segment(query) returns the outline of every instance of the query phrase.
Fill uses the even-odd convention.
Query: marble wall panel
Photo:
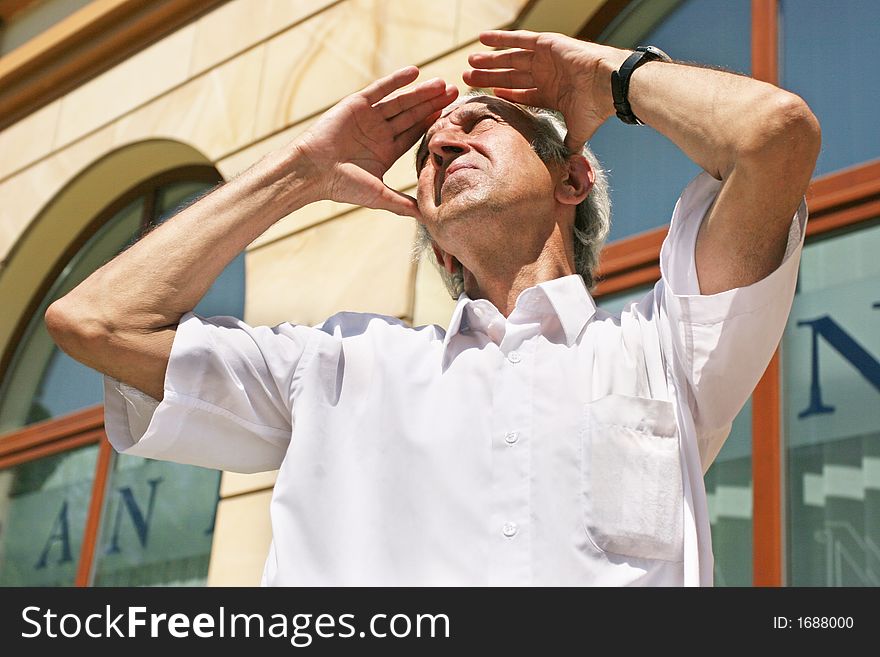
[[[0,132],[0,181],[16,171],[20,170],[36,160],[49,154],[52,150],[60,108],[60,101],[55,101],[43,107]]]
[[[225,3],[196,22],[190,75],[196,75],[284,30],[333,3],[333,0],[233,0]]]
[[[226,154],[253,142],[254,115],[264,48],[260,46],[196,78],[121,118],[113,124],[116,142],[120,144],[155,138],[174,139],[191,145],[215,162]]]
[[[28,225],[40,211],[70,180],[113,148],[113,135],[111,129],[102,129],[75,143],[68,148],[43,159],[0,183],[0,259],[5,259],[6,255]],[[113,195],[108,193],[107,203],[112,200]]]
[[[221,479],[220,496],[222,498],[270,489],[274,486],[277,475],[277,471],[271,471],[258,473],[248,474],[229,472],[224,472]]]
[[[267,490],[238,496],[220,501],[218,506],[207,582],[208,586],[259,586],[272,535],[269,510],[272,490]]]
[[[285,321],[313,325],[340,311],[370,312],[408,318],[412,316],[412,285],[415,268],[409,257],[416,227],[414,220],[375,210],[359,209],[348,214],[248,252],[246,257],[247,279],[245,319],[251,324],[274,325]]]
[[[528,3],[528,0],[481,0],[477,2],[470,0],[457,0],[458,8],[458,13],[456,25],[456,43],[461,43],[477,39],[480,32],[491,29],[501,29],[509,26]]]
[[[195,25],[189,25],[173,33],[125,60],[116,66],[78,87],[62,98],[55,147],[58,148],[112,120],[187,80],[189,65],[195,33]]]
[[[268,42],[266,62],[258,111],[257,134],[266,134],[293,124],[330,106],[338,100],[397,68],[429,59],[454,47],[454,12],[436,12],[436,3],[423,0],[348,0],[321,13]]]

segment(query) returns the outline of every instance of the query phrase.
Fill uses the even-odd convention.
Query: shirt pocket
[[[610,395],[586,405],[581,438],[581,466],[585,530],[593,545],[602,552],[652,560],[681,561],[683,557],[683,490],[674,406],[671,402],[619,395]]]

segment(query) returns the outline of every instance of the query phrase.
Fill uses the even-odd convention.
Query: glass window
[[[121,455],[116,458],[108,488],[109,492],[103,512],[100,545],[95,557],[94,584],[98,586],[203,585],[206,579],[214,529],[214,516],[218,498],[220,479],[219,471],[136,457]]]
[[[220,471],[115,455],[103,501],[98,545],[92,557],[92,581],[99,585],[198,585],[206,582],[220,478]],[[0,393],[0,431],[6,431],[103,403],[102,375],[70,358],[54,345],[42,320],[47,307],[136,240],[147,226],[161,223],[214,185],[206,173],[196,171],[191,178],[164,185],[147,185],[127,196],[131,200],[108,218],[60,272],[39,305],[17,346]],[[96,447],[33,460],[0,472],[0,584],[47,585],[73,585],[94,478]],[[239,255],[224,271],[194,310],[205,315],[244,315],[244,255]]]
[[[90,0],[43,0],[39,2],[25,3],[17,3],[25,7],[19,12],[13,11],[9,24],[3,24],[0,20],[0,55],[4,55],[14,50],[40,34],[48,30],[92,1]],[[11,3],[13,8],[17,4]]]
[[[212,286],[196,306],[194,312],[207,317],[218,315],[229,315],[240,318],[244,316],[245,282],[245,256],[242,252],[222,271]],[[159,190],[157,198],[157,224],[161,223],[173,216],[182,208],[206,193],[210,189],[203,183],[186,181],[164,187]]]
[[[590,141],[591,147],[608,172],[612,193],[612,225],[609,240],[616,240],[668,224],[676,200],[688,182],[700,172],[700,168],[667,139],[651,128],[627,125],[613,117],[604,123]],[[635,43],[619,44],[624,47],[648,44],[658,46],[675,59],[715,65],[746,73],[751,71],[750,36],[750,0],[688,0],[681,4],[660,23]],[[631,20],[639,19],[639,12],[633,12]]]
[[[77,569],[97,459],[98,446],[92,445],[17,465],[0,471],[0,586],[73,586]]]
[[[64,295],[135,240],[146,223],[160,223],[210,188],[212,183],[191,180],[171,184],[147,191],[113,215],[86,243],[64,268],[29,321],[23,338],[18,345],[0,391],[0,433],[103,403],[102,375],[71,358],[61,351],[49,337],[43,318],[45,311],[52,302]],[[242,317],[244,309],[244,255],[240,254],[221,274],[194,310],[203,315],[228,315]]]
[[[707,496],[715,561],[714,568],[714,586],[751,586],[753,582],[753,560],[752,537],[753,533],[752,448],[752,404],[750,398],[734,420],[731,431],[723,447],[704,477]]]
[[[816,176],[880,157],[880,129],[877,124],[876,109],[880,104],[880,70],[874,64],[859,65],[873,60],[880,22],[880,5],[874,0],[838,0],[832,4],[822,0],[780,0],[780,78],[782,86],[799,94],[806,100],[822,125],[822,148],[816,167]]]
[[[880,258],[880,225],[876,225],[809,244],[804,248],[798,289],[783,340],[783,390],[788,477],[788,563],[789,583],[796,586],[880,586],[880,329]]]
[[[752,487],[751,434],[752,412],[750,399],[734,420],[730,435],[704,478],[707,494],[715,561],[714,568],[715,586],[752,586]],[[618,313],[632,302],[640,300],[653,286],[644,286],[620,293],[603,296],[597,302],[601,308],[612,313]]]

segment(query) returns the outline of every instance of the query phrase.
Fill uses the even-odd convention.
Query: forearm
[[[247,245],[279,219],[310,201],[310,190],[294,149],[275,151],[234,179],[215,190],[161,225],[94,273],[55,305],[55,311],[74,318],[82,331],[92,333],[108,333],[133,330],[147,332],[176,324],[184,313],[192,309],[205,294],[219,274]]]
[[[661,132],[702,168],[725,185],[700,227],[696,248],[696,265],[702,294],[710,294],[748,285],[772,273],[781,261],[787,243],[791,218],[806,191],[820,147],[820,132],[817,120],[801,97],[769,84],[726,72],[666,62],[649,62],[636,70],[630,80],[629,101],[634,113],[647,125]],[[610,88],[610,73],[605,66]]]
[[[95,304],[113,303],[106,312],[112,312],[116,323],[129,322],[140,329],[177,324],[181,315],[195,307],[225,267],[256,238],[281,218],[312,201],[308,184],[293,150],[282,149],[271,153],[238,176],[190,206],[154,230],[95,274],[94,287],[83,289]]]
[[[797,96],[767,83],[732,73],[682,64],[655,61],[642,65],[631,75],[628,101],[639,119],[668,138],[696,163],[717,179],[726,179],[736,165],[754,160],[768,164],[781,157],[797,158],[797,144],[791,141],[792,134],[813,132],[817,130],[815,119],[804,102]],[[611,72],[619,67],[630,53],[622,50],[609,49],[608,56],[601,61],[597,96],[604,98],[606,116],[614,116],[614,109],[610,89]]]

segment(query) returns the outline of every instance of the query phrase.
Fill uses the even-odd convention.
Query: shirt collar
[[[522,291],[519,295],[509,319],[519,312],[539,314],[552,314],[557,317],[562,328],[567,346],[573,346],[584,327],[596,312],[596,306],[580,275],[573,274],[538,284]],[[477,302],[463,292],[460,296],[451,318],[443,343],[444,351],[448,348],[449,342],[457,335],[469,329],[467,308]],[[489,301],[478,300],[484,304]]]

